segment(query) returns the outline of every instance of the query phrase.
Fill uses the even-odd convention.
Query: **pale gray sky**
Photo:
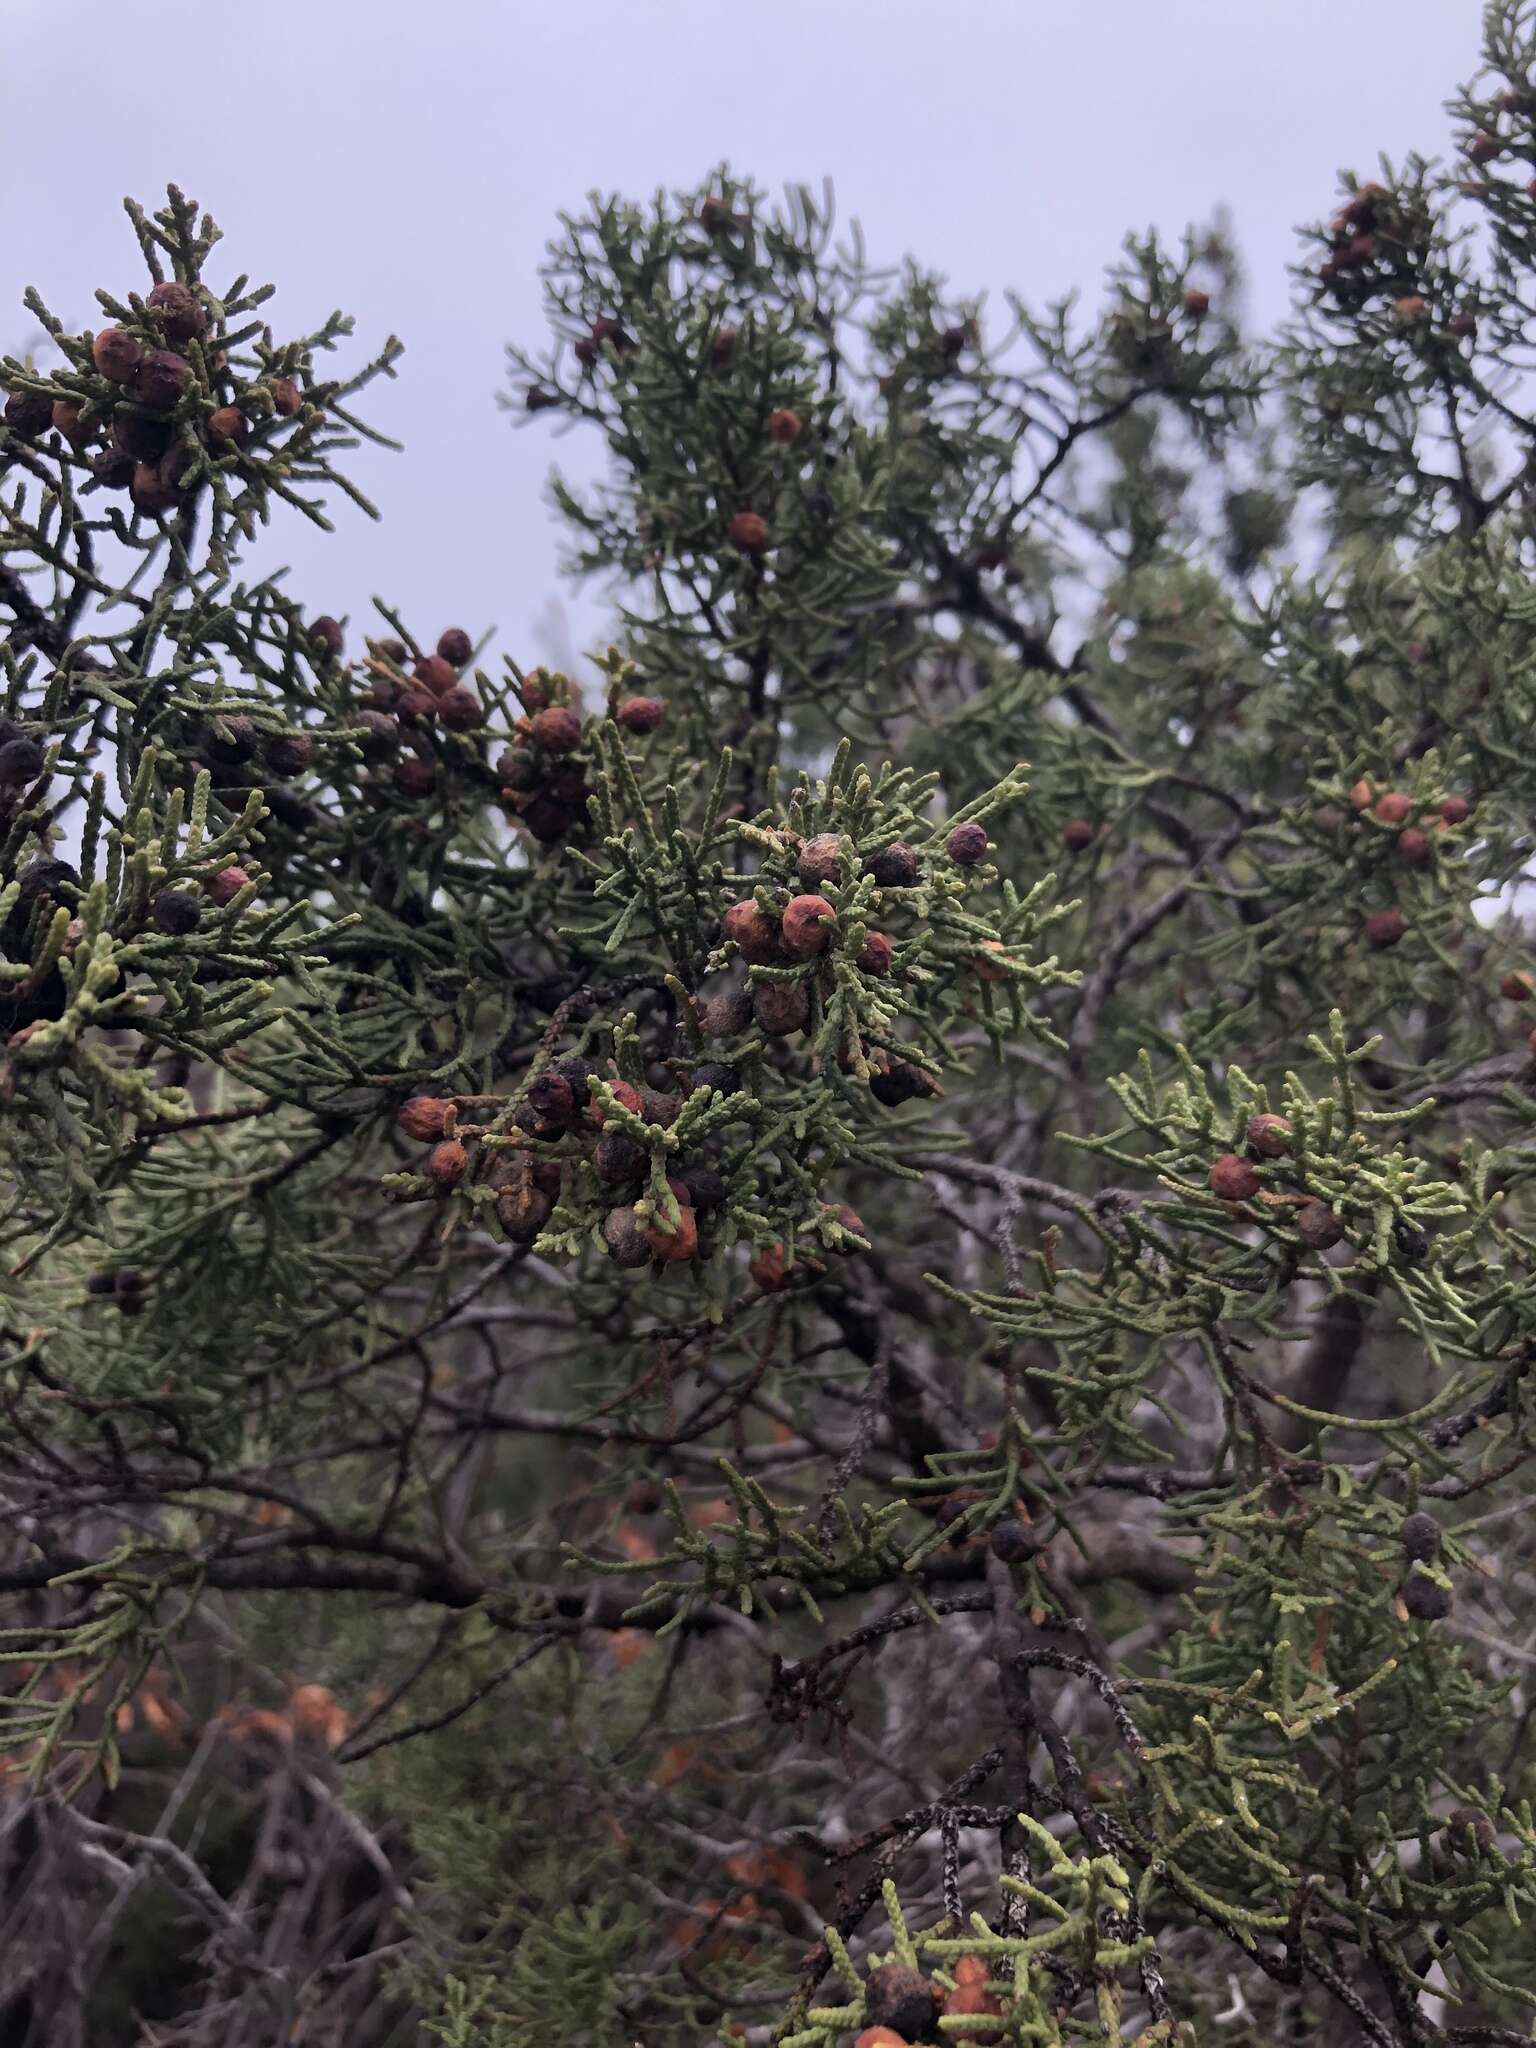
[[[722,157],[768,186],[832,175],[842,213],[861,218],[874,259],[916,254],[967,292],[1011,286],[1038,302],[1077,286],[1090,295],[1128,227],[1178,228],[1226,206],[1245,252],[1256,316],[1282,309],[1295,223],[1326,209],[1340,163],[1368,173],[1378,153],[1444,152],[1450,135],[1441,102],[1475,65],[1479,0],[784,0],[752,8],[705,0],[309,0],[309,5],[243,6],[236,0],[5,0],[0,65],[7,113],[0,204],[0,344],[13,349],[32,338],[19,293],[30,282],[71,326],[92,324],[94,285],[133,285],[141,275],[121,197],[155,202],[173,177],[221,221],[229,265],[280,285],[270,313],[279,334],[312,325],[335,305],[356,314],[359,346],[395,330],[408,345],[397,383],[375,387],[369,418],[407,443],[403,456],[363,450],[355,474],[386,516],[377,528],[343,502],[331,538],[291,519],[269,535],[262,566],[291,561],[293,590],[316,609],[365,616],[372,591],[393,599],[419,634],[456,621],[528,660],[545,654],[558,544],[543,485],[556,445],[541,422],[515,432],[495,404],[505,340],[542,334],[537,268],[556,215],[596,187],[646,195],[657,185],[692,184]],[[589,637],[597,614],[578,600],[572,618]]]

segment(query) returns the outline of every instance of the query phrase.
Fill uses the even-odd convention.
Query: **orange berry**
[[[693,1258],[698,1252],[698,1235],[695,1211],[685,1204],[680,1204],[675,1227],[669,1229],[665,1218],[659,1214],[643,1232],[646,1242],[657,1257],[668,1262],[680,1262]]]
[[[781,940],[786,950],[797,958],[809,958],[825,950],[836,922],[836,913],[827,899],[818,895],[799,895],[790,900],[784,911],[781,924]]]

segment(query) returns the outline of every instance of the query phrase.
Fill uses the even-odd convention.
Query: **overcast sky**
[[[155,201],[174,178],[220,220],[228,268],[279,284],[270,313],[279,336],[310,327],[337,305],[356,315],[359,348],[395,330],[408,345],[397,383],[375,387],[367,417],[406,443],[404,455],[363,452],[354,473],[385,514],[377,527],[343,501],[330,538],[292,520],[269,535],[262,567],[292,562],[291,588],[314,608],[365,619],[371,592],[391,598],[420,636],[456,621],[528,660],[551,655],[551,601],[565,603],[577,638],[590,641],[599,613],[556,582],[557,538],[543,486],[556,445],[540,423],[515,431],[495,405],[505,340],[541,337],[538,266],[556,214],[598,187],[636,194],[697,181],[722,157],[768,186],[832,176],[842,214],[861,218],[873,259],[915,254],[966,293],[1011,286],[1038,303],[1076,286],[1090,294],[1128,227],[1178,228],[1226,207],[1245,253],[1257,319],[1282,309],[1295,223],[1327,208],[1340,164],[1370,173],[1378,153],[1444,152],[1451,132],[1441,102],[1476,65],[1478,0],[787,0],[747,7],[709,0],[337,0],[252,8],[233,0],[3,0],[0,52],[6,119],[0,194],[0,345],[11,350],[36,338],[19,296],[30,283],[71,327],[95,325],[94,286],[131,287],[143,277],[120,199]]]

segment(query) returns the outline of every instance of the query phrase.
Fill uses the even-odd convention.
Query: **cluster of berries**
[[[1465,796],[1453,793],[1426,808],[1404,791],[1380,787],[1368,777],[1360,777],[1348,791],[1349,811],[1336,802],[1324,803],[1316,812],[1317,827],[1331,839],[1349,830],[1369,830],[1369,821],[1388,830],[1394,860],[1411,869],[1425,868],[1433,858],[1435,836],[1461,828],[1471,816],[1472,804]],[[1401,942],[1409,926],[1402,908],[1393,903],[1368,913],[1362,929],[1366,943],[1374,950],[1387,950]]]
[[[578,710],[557,698],[561,687],[536,669],[525,680],[520,691],[526,715],[514,726],[514,744],[500,755],[494,767],[507,815],[541,845],[559,844],[585,817],[591,790],[586,774],[585,727]],[[665,707],[659,699],[636,694],[620,702],[613,715],[621,729],[640,738],[651,735],[664,723]]]
[[[706,1000],[699,1007],[700,1027],[711,1037],[729,1037],[753,1025],[769,1039],[788,1038],[811,1027],[814,1000],[840,926],[839,912],[822,890],[847,879],[856,859],[838,834],[822,832],[802,842],[796,860],[797,891],[780,904],[768,889],[732,905],[722,918],[722,937],[748,967],[776,971]],[[890,1108],[938,1092],[935,1078],[923,1067],[881,1048],[874,1050],[870,1086],[875,1099]],[[920,885],[923,870],[915,848],[899,840],[857,863],[882,891],[902,891]],[[946,841],[946,854],[958,867],[971,868],[984,861],[990,849],[985,826],[968,820],[954,826]],[[889,976],[897,959],[895,943],[884,930],[864,929],[856,958],[858,970],[876,980]],[[992,957],[1003,949],[993,940],[976,959],[977,972],[987,979],[1000,979],[1006,970]]]
[[[948,1972],[948,1986],[925,1976],[917,1969],[894,1961],[870,1970],[864,1990],[864,2027],[855,2040],[855,2048],[905,2048],[928,2041],[994,2038],[996,2031],[989,2023],[976,2031],[959,2024],[939,2030],[939,2020],[975,2017],[1005,2020],[1011,1983],[1005,1975],[995,1980],[987,1960],[974,1954],[958,1957]]]
[[[398,1112],[397,1123],[408,1138],[429,1146],[420,1171],[444,1192],[465,1183],[478,1165],[495,1194],[496,1215],[506,1237],[516,1243],[532,1243],[548,1225],[559,1200],[579,1170],[589,1172],[604,1206],[600,1233],[609,1257],[621,1268],[662,1267],[710,1257],[715,1249],[711,1231],[727,1202],[727,1184],[711,1149],[671,1161],[665,1204],[653,1196],[652,1153],[614,1118],[615,1108],[652,1127],[667,1129],[674,1125],[686,1095],[637,1086],[573,1053],[555,1061],[530,1083],[513,1119],[518,1130],[539,1146],[565,1144],[561,1158],[514,1144],[479,1144],[486,1127],[465,1122],[456,1099],[424,1096],[409,1099]],[[771,1246],[751,1260],[750,1277],[766,1293],[786,1287],[795,1270],[820,1270],[820,1262],[803,1256],[794,1267],[782,1246]],[[724,1094],[735,1086],[734,1070],[704,1064],[685,1077],[688,1094],[703,1086]],[[846,1205],[835,1211],[839,1248],[854,1249],[865,1243],[862,1222]]]
[[[127,490],[137,511],[155,517],[183,505],[212,464],[240,457],[256,425],[269,418],[290,419],[300,412],[305,397],[292,378],[275,374],[237,388],[230,379],[227,354],[202,346],[210,323],[209,307],[194,286],[173,279],[155,285],[145,299],[142,320],[133,326],[113,325],[92,334],[60,340],[70,364],[43,390],[17,383],[3,407],[4,424],[18,440],[36,443],[57,432],[105,490]],[[181,351],[196,343],[196,361]]]
[[[1209,1171],[1210,1190],[1223,1202],[1238,1204],[1257,1198],[1263,1185],[1258,1162],[1276,1162],[1290,1153],[1294,1132],[1288,1118],[1266,1112],[1252,1117],[1246,1131],[1247,1154],[1231,1153],[1221,1154]],[[1295,1198],[1291,1223],[1302,1243],[1313,1250],[1327,1250],[1338,1244],[1345,1235],[1344,1225],[1333,1209],[1320,1199],[1305,1195]]]
[[[462,682],[462,672],[474,655],[473,643],[465,629],[455,626],[443,630],[432,653],[413,655],[403,642],[393,637],[369,642],[365,665],[370,679],[361,709],[354,716],[354,724],[362,729],[364,758],[374,764],[390,764],[393,787],[403,796],[419,800],[436,793],[440,760],[432,736],[438,728],[469,739],[484,722],[485,710],[479,695]],[[320,617],[309,627],[312,642],[334,657],[342,655],[342,631],[336,621]]]

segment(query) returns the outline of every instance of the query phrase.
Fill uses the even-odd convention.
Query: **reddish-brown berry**
[[[1376,792],[1374,784],[1367,778],[1362,777],[1353,784],[1349,792],[1350,805],[1358,812],[1370,809],[1375,800]]]
[[[920,865],[914,849],[903,842],[896,842],[870,858],[866,863],[867,871],[881,888],[913,887],[920,878]]]
[[[1446,1834],[1449,1844],[1460,1854],[1473,1855],[1491,1850],[1496,1840],[1496,1830],[1488,1814],[1458,1805],[1447,1817]]]
[[[946,839],[946,850],[950,858],[958,864],[965,866],[975,865],[985,860],[988,850],[988,840],[985,827],[976,821],[967,821],[955,826]]]
[[[1410,294],[1394,300],[1392,309],[1395,317],[1401,325],[1408,326],[1416,324],[1423,319],[1427,311],[1427,303],[1420,295]]]
[[[754,1256],[748,1267],[749,1277],[762,1292],[778,1292],[787,1285],[793,1270],[789,1263],[783,1246],[775,1243]]]
[[[729,524],[728,532],[731,543],[740,550],[747,553],[757,553],[766,548],[769,540],[769,531],[766,521],[756,512],[746,510],[735,513]]]
[[[525,1099],[541,1122],[569,1127],[576,1121],[578,1110],[575,1090],[570,1080],[556,1069],[550,1068],[530,1082]]]
[[[810,890],[823,883],[838,881],[842,867],[842,840],[836,833],[821,833],[807,840],[801,848],[797,859],[797,874],[803,886]]]
[[[168,422],[132,408],[123,408],[116,412],[109,427],[109,444],[115,452],[132,458],[135,463],[156,464],[166,452],[171,442],[171,428]]]
[[[96,480],[107,490],[121,490],[130,488],[136,466],[132,459],[121,455],[111,448],[98,452],[92,459],[91,467]]]
[[[456,1139],[445,1139],[434,1146],[423,1165],[426,1176],[443,1186],[452,1186],[462,1178],[468,1167],[468,1155],[463,1145]]]
[[[738,338],[738,330],[730,326],[722,326],[714,335],[711,345],[711,361],[717,367],[723,367],[731,361],[734,355]]]
[[[439,698],[458,685],[458,674],[453,665],[437,654],[423,656],[416,662],[413,673],[416,682]]]
[[[894,958],[894,949],[891,941],[887,935],[878,931],[868,931],[858,957],[858,966],[866,974],[882,977],[889,973]]]
[[[1339,1218],[1327,1204],[1316,1199],[1308,1201],[1296,1209],[1293,1221],[1296,1231],[1303,1243],[1315,1250],[1326,1250],[1340,1242],[1344,1235],[1344,1228]]]
[[[1467,799],[1459,795],[1452,795],[1444,800],[1440,807],[1440,816],[1446,824],[1454,826],[1464,823],[1469,816],[1471,807]]]
[[[1486,132],[1478,132],[1472,136],[1466,145],[1466,154],[1472,162],[1480,165],[1491,161],[1500,154],[1502,146],[1497,137]]]
[[[193,291],[183,283],[174,280],[157,284],[147,295],[146,304],[156,315],[167,338],[174,343],[183,344],[202,334],[208,325],[207,310]]]
[[[1430,842],[1426,834],[1417,827],[1410,827],[1399,833],[1396,844],[1398,856],[1407,865],[1417,867],[1425,865],[1430,857]]]
[[[1396,825],[1402,824],[1411,814],[1413,808],[1411,799],[1404,792],[1389,790],[1377,796],[1373,808],[1373,814],[1382,823]]]
[[[109,327],[95,334],[92,346],[92,360],[97,372],[110,382],[126,385],[134,380],[144,356],[142,344],[131,333],[120,327]]]
[[[212,901],[217,907],[225,907],[248,885],[249,877],[244,869],[235,864],[219,871],[204,884]]]
[[[791,898],[784,911],[781,926],[781,939],[785,950],[796,958],[811,958],[825,950],[837,921],[835,909],[826,899],[818,895],[801,895]]]
[[[1096,829],[1088,819],[1074,818],[1063,824],[1061,836],[1064,847],[1071,852],[1085,851],[1096,839]]]
[[[1536,993],[1536,978],[1526,971],[1511,971],[1503,976],[1499,985],[1500,994],[1509,1001],[1526,1002]]]
[[[637,695],[624,700],[618,707],[615,716],[618,723],[624,730],[639,736],[647,735],[658,729],[665,717],[665,706],[661,700],[649,696]]]
[[[1208,293],[1198,288],[1192,288],[1184,294],[1183,304],[1185,313],[1194,320],[1203,319],[1209,311],[1211,301]]]
[[[1390,948],[1398,944],[1405,934],[1407,927],[1402,911],[1394,906],[1372,912],[1365,922],[1365,935],[1370,946],[1378,950]]]
[[[684,1202],[679,1204],[675,1226],[668,1228],[668,1219],[659,1211],[644,1231],[645,1241],[657,1258],[667,1262],[681,1262],[695,1257],[698,1250],[697,1222],[694,1210]]]
[[[724,1038],[736,1035],[747,1027],[752,1018],[752,999],[750,989],[739,989],[720,993],[699,1004],[697,1014],[700,1028],[705,1035],[714,1038]]]
[[[411,1098],[402,1104],[396,1114],[396,1123],[407,1136],[419,1142],[434,1142],[443,1139],[447,1118],[454,1105],[449,1099],[420,1096]]]
[[[766,422],[766,430],[770,440],[779,445],[789,445],[798,438],[802,430],[802,421],[796,412],[788,408],[780,408],[770,413]]]
[[[727,909],[722,922],[723,937],[735,945],[744,960],[753,965],[770,965],[783,959],[783,953],[778,926],[752,899],[744,899]]]
[[[754,989],[753,1006],[754,1018],[759,1028],[769,1037],[785,1037],[803,1029],[809,1019],[810,1001],[807,989],[802,981],[762,982]]]
[[[303,402],[302,394],[297,384],[290,377],[273,378],[268,387],[274,412],[279,418],[291,418],[297,414]]]
[[[1210,1170],[1209,1182],[1212,1192],[1224,1201],[1237,1202],[1248,1200],[1258,1193],[1261,1183],[1258,1173],[1249,1161],[1234,1153],[1228,1153],[1217,1159]]]
[[[604,1079],[618,1105],[637,1116],[642,1114],[643,1108],[641,1094],[632,1084],[622,1079],[599,1077]],[[600,1126],[604,1123],[607,1113],[606,1106],[594,1095],[589,1111],[592,1120]]]
[[[192,377],[191,367],[185,358],[169,350],[150,350],[142,356],[133,380],[135,394],[140,403],[153,410],[163,412],[172,410],[188,388]]]
[[[1289,1152],[1293,1133],[1289,1120],[1274,1113],[1261,1113],[1250,1119],[1246,1132],[1246,1142],[1253,1151],[1267,1158],[1278,1158]]]
[[[360,746],[364,757],[370,761],[382,760],[399,745],[400,729],[397,720],[384,711],[372,708],[365,708],[354,715],[353,722],[361,731]]]
[[[276,735],[266,742],[264,749],[267,764],[278,774],[285,777],[295,776],[308,770],[313,763],[315,752],[315,741],[308,733]]]
[[[174,484],[165,478],[158,463],[141,462],[135,465],[130,490],[135,510],[150,516],[160,515],[173,508],[179,501],[179,494]]]
[[[420,685],[413,684],[397,692],[393,699],[393,707],[398,718],[408,725],[431,723],[437,718],[439,700],[431,691]]]
[[[415,754],[406,754],[396,763],[393,773],[394,786],[402,794],[415,799],[433,795],[436,785],[436,768],[431,760]]]
[[[449,627],[440,635],[436,649],[437,656],[457,669],[461,669],[469,663],[473,654],[473,644],[467,632],[460,627]]]
[[[570,754],[581,746],[583,734],[582,722],[576,711],[564,706],[552,706],[539,712],[531,721],[531,736],[537,745],[547,753],[559,756]]]
[[[666,1127],[674,1122],[681,1107],[681,1098],[674,1094],[647,1087],[639,1090],[641,1106],[640,1113],[648,1123]]]
[[[45,434],[53,422],[53,400],[40,391],[13,391],[4,404],[4,414],[0,414],[11,432],[26,440],[33,440],[37,434]]]
[[[206,424],[207,438],[216,446],[223,448],[239,448],[249,439],[250,424],[245,414],[235,405],[225,405],[217,408],[209,417]]]
[[[50,421],[53,428],[61,433],[77,451],[84,447],[93,436],[93,430],[85,425],[82,407],[70,401],[60,400],[53,404],[50,411]]]
[[[438,715],[442,724],[450,730],[462,733],[473,730],[483,723],[484,710],[479,698],[473,690],[463,686],[456,686],[446,692],[438,701]]]
[[[332,658],[340,658],[344,648],[344,632],[338,621],[329,615],[320,615],[310,622],[306,630],[306,635],[311,645],[324,654]]]
[[[867,1239],[870,1234],[858,1213],[847,1202],[837,1205],[836,1214],[838,1223],[842,1231],[849,1236]],[[857,1248],[846,1242],[841,1244],[836,1248],[845,1254]]]

